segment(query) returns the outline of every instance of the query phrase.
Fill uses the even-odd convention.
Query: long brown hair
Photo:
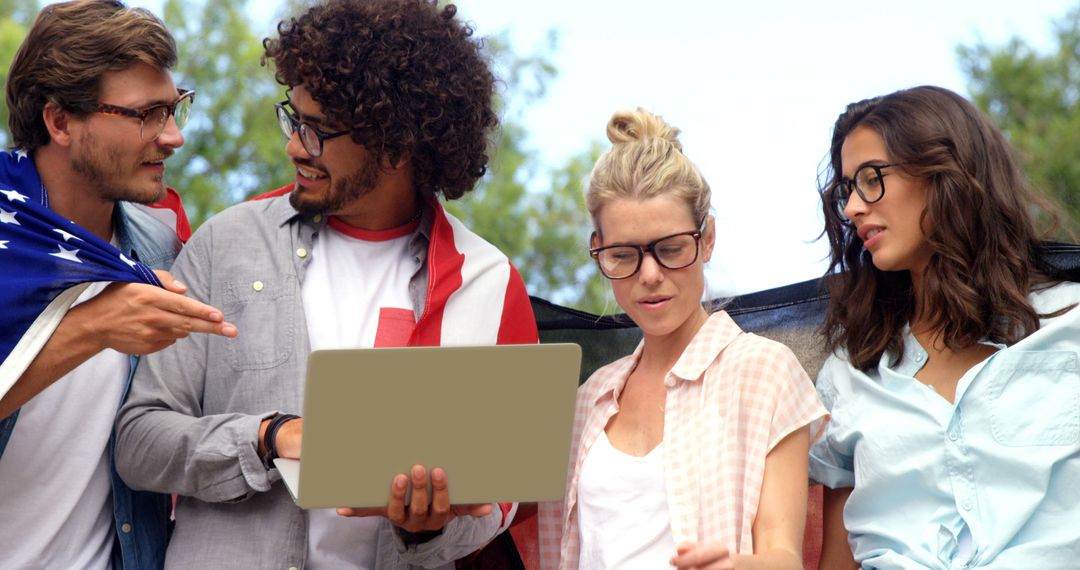
[[[827,178],[820,189],[831,255],[828,277],[830,300],[822,330],[829,351],[845,348],[852,366],[865,370],[875,366],[886,351],[897,360],[902,353],[902,330],[916,315],[941,335],[941,340],[951,351],[967,347],[983,339],[1011,345],[1039,328],[1039,316],[1027,300],[1031,287],[1048,278],[1031,208],[1047,203],[1033,193],[1002,134],[971,103],[955,93],[939,87],[921,86],[850,104],[834,125]],[[927,204],[920,221],[932,252],[917,307],[909,271],[884,272],[876,268],[853,227],[838,214],[832,193],[842,177],[841,148],[849,133],[862,126],[873,129],[883,139],[890,159],[909,175],[927,182]]]

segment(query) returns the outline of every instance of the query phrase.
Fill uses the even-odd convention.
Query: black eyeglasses
[[[844,213],[853,189],[864,203],[871,204],[879,201],[884,197],[885,189],[884,178],[887,174],[881,173],[883,169],[901,165],[904,163],[890,163],[886,164],[870,164],[860,167],[852,179],[842,178],[837,181],[832,193],[836,211],[841,220],[847,219]]]
[[[352,129],[347,129],[330,133],[326,133],[305,122],[301,122],[289,108],[292,104],[286,100],[275,104],[277,117],[280,129],[287,139],[291,139],[294,132],[298,132],[303,146],[311,157],[320,157],[323,151],[323,144],[325,140],[342,136],[350,133]]]
[[[177,89],[177,98],[172,104],[158,104],[149,106],[142,109],[133,109],[99,102],[93,112],[109,115],[135,118],[140,120],[140,138],[145,142],[155,141],[161,134],[169,117],[173,115],[178,128],[182,128],[188,120],[195,92],[191,90]]]
[[[602,274],[609,279],[616,280],[629,278],[639,271],[645,253],[650,254],[661,267],[673,270],[685,268],[693,264],[697,260],[702,229],[663,236],[644,245],[613,245],[590,249],[589,254],[595,259]]]

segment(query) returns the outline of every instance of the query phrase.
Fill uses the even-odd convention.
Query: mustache
[[[160,156],[148,158],[142,161],[144,162],[150,162],[165,161],[173,155],[175,151],[170,149],[161,152]]]
[[[322,170],[313,160],[304,158],[293,158],[292,161],[295,166],[308,168],[314,170]]]

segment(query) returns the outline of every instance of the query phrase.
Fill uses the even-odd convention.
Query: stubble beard
[[[156,176],[152,179],[157,183],[153,188],[139,188],[132,180],[133,176],[125,171],[124,164],[130,164],[130,158],[121,149],[101,143],[92,133],[86,131],[80,139],[81,153],[72,159],[72,169],[83,177],[86,187],[101,199],[111,201],[126,201],[143,204],[151,204],[161,199],[165,193],[164,177]],[[141,160],[136,166],[141,165]]]
[[[327,194],[323,198],[305,196],[301,193],[295,191],[289,194],[290,205],[299,212],[307,214],[327,214],[331,215],[341,211],[348,205],[362,198],[373,191],[377,183],[379,174],[376,162],[372,157],[366,157],[360,167],[353,173],[332,183]]]

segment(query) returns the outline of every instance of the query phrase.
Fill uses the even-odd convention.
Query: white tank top
[[[670,522],[664,478],[663,442],[643,457],[631,456],[613,447],[602,431],[585,458],[580,472],[577,501],[581,547],[579,567],[583,569],[594,568],[645,569],[670,568],[670,560],[676,553]]]
[[[5,568],[37,569],[66,568],[85,570],[103,570],[109,568],[114,534],[108,444],[124,387],[130,370],[129,356],[106,348],[83,363],[37,395],[23,406],[0,463],[0,564]],[[76,305],[88,300],[102,291],[108,283],[95,283],[88,287],[76,301]]]

